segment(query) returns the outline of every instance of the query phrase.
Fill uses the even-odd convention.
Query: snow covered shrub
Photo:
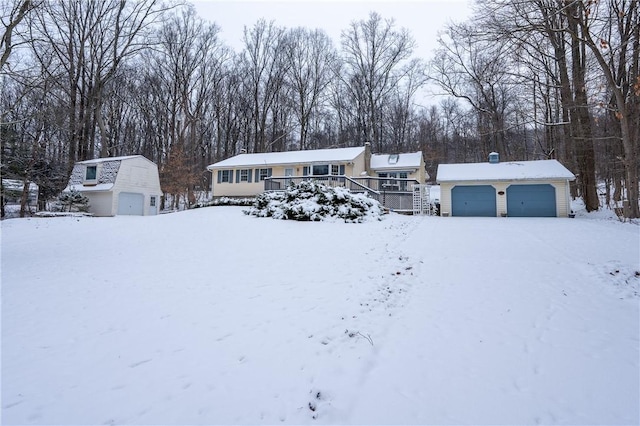
[[[72,211],[87,212],[89,208],[89,199],[77,190],[72,189],[71,191],[61,193],[58,198],[58,202],[61,207],[61,211],[66,211],[70,212]]]
[[[254,204],[255,198],[251,197],[240,198],[232,197],[220,197],[212,200],[208,202],[194,204],[193,208],[209,207],[214,206],[251,206]]]
[[[287,219],[303,221],[320,221],[330,217],[343,218],[345,222],[358,223],[368,219],[375,219],[380,220],[383,210],[379,202],[369,197],[365,194],[353,194],[349,189],[341,187],[330,187],[314,181],[308,180],[297,184],[293,183],[284,191],[272,192],[266,192],[257,196],[252,208],[243,212],[246,214],[261,217],[272,217],[276,219]]]

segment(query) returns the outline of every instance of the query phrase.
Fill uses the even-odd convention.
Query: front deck
[[[427,214],[431,212],[428,186],[420,183],[414,179],[366,177],[355,178],[337,175],[322,175],[324,176],[271,177],[265,178],[265,191],[281,191],[291,184],[296,184],[306,180],[314,180],[331,187],[345,187],[355,193],[365,193],[382,204],[387,209],[398,212],[418,214]]]

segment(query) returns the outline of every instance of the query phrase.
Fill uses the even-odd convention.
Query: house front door
[[[294,176],[294,169],[292,168],[285,168],[285,177],[286,177],[289,179],[285,179],[285,185],[288,186],[291,182],[291,181],[290,177]]]

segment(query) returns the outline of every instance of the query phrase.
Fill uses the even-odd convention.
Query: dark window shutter
[[[345,165],[340,165],[339,169],[339,173],[340,175],[344,175],[345,173]]]
[[[248,177],[247,181],[250,183],[252,180],[252,171],[250,168],[248,171]]]
[[[222,170],[218,170],[217,177],[217,183],[221,183],[222,177]]]
[[[238,170],[240,169],[236,170],[236,182],[239,183],[240,181],[240,170]]]
[[[272,168],[268,168],[267,175],[269,177],[273,176],[272,175]]]

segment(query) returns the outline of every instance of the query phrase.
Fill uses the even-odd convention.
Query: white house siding
[[[441,206],[440,212],[451,214],[452,208],[452,201],[451,192],[454,187],[458,185],[470,186],[481,185],[490,185],[494,187],[496,191],[496,205],[497,217],[507,213],[507,189],[510,185],[545,184],[549,184],[555,187],[556,205],[556,211],[557,217],[567,217],[571,210],[570,207],[569,186],[568,181],[556,180],[532,180],[524,181],[514,180],[512,181],[462,181],[453,183],[449,182],[440,184],[441,190],[440,200]],[[499,195],[499,191],[503,191],[505,195]]]
[[[408,172],[407,179],[414,179],[423,184],[429,177],[426,171],[425,164],[422,152],[416,152],[414,153],[404,153],[396,154],[398,161],[394,164],[389,163],[390,154],[373,154],[371,160],[371,172],[373,176],[378,176],[379,173],[402,172]]]
[[[345,165],[345,176],[359,177],[365,170],[364,151],[351,161],[323,161],[319,158],[318,161],[286,164],[257,164],[237,165],[233,167],[224,167],[210,168],[212,175],[212,193],[214,197],[252,197],[264,192],[264,181],[255,182],[255,173],[260,169],[271,168],[271,177],[285,177],[285,169],[293,169],[292,177],[300,177],[304,176],[304,167],[310,167],[316,164],[322,164]],[[237,182],[237,171],[247,169],[251,170],[251,182]],[[228,170],[232,172],[233,182],[218,182],[218,170]]]
[[[111,192],[88,192],[84,194],[89,200],[90,211],[96,216],[114,216],[113,205],[113,197]]]

